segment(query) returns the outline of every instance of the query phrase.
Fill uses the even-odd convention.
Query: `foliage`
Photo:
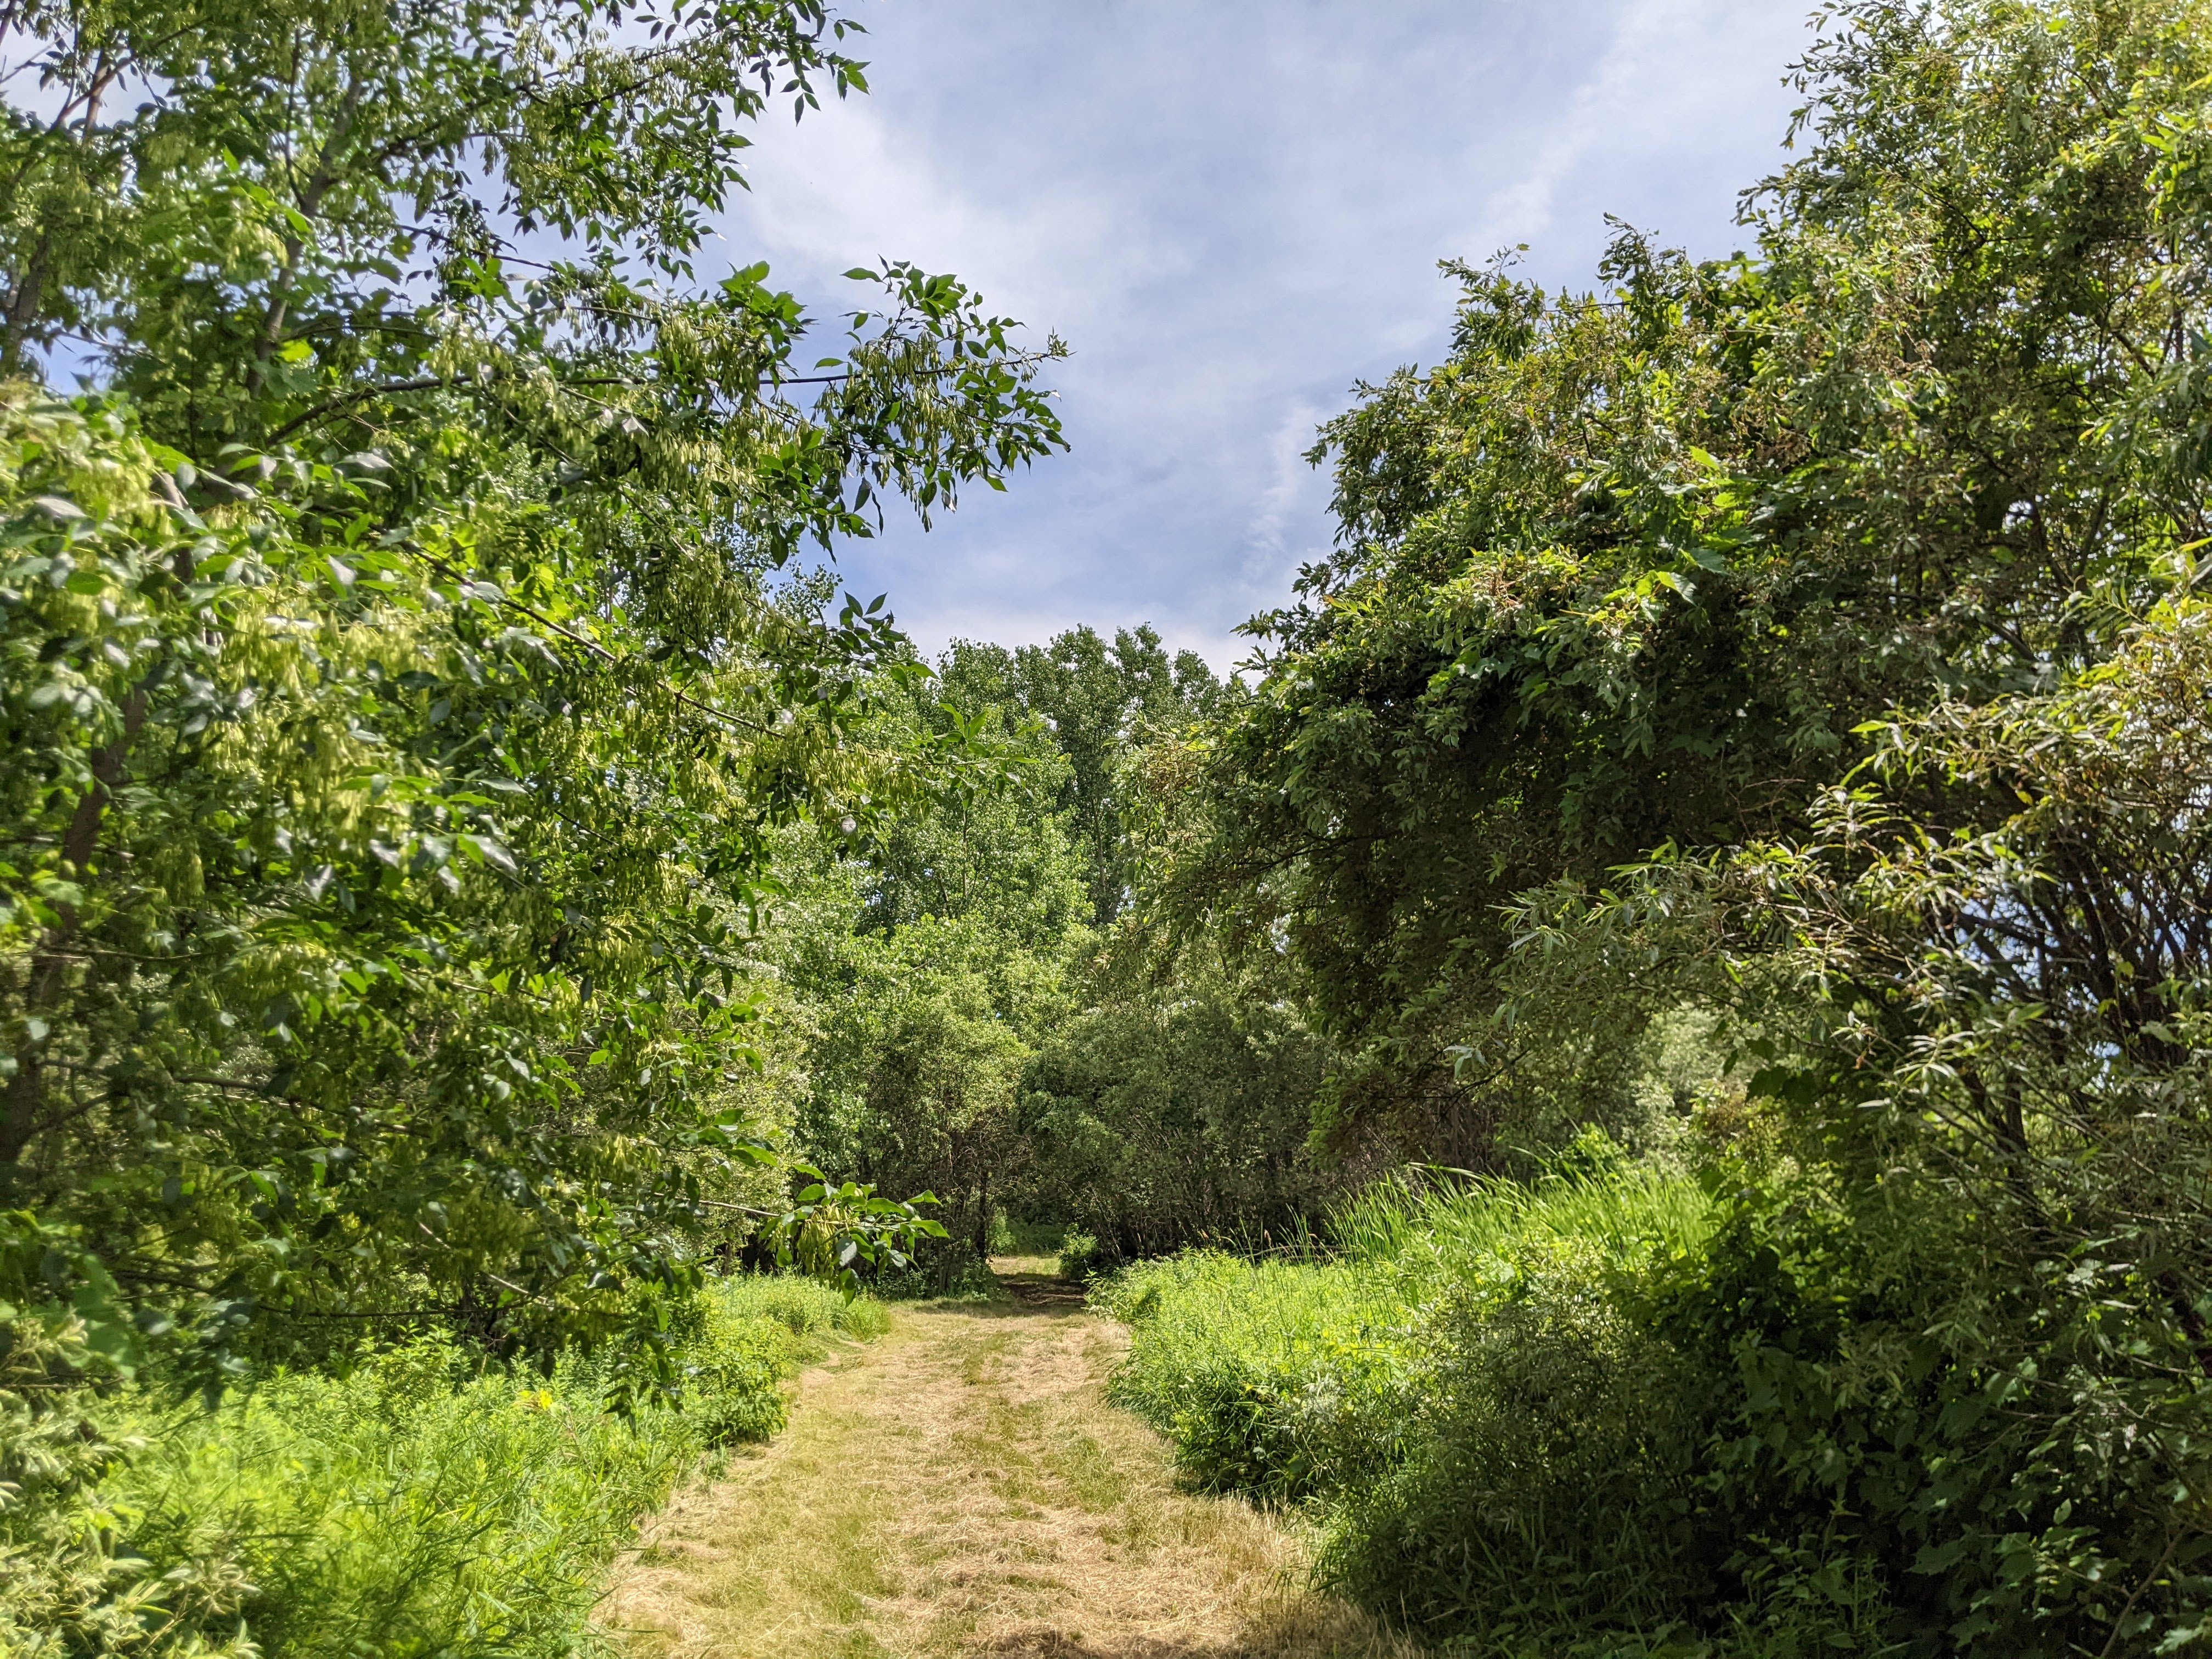
[[[1098,1275],[1103,1260],[1098,1240],[1095,1236],[1070,1229],[1064,1233],[1056,1255],[1056,1273],[1060,1279],[1075,1283],[1085,1282]]]
[[[1120,1395],[1175,1434],[1187,1466],[1208,1482],[1331,1499],[1327,1571],[1369,1604],[1511,1653],[1543,1643],[1662,1635],[1765,1653],[1825,1647],[1925,1655],[2179,1650],[2197,1641],[2207,1614],[2205,1253],[2204,952],[2212,876],[2202,766],[2212,694],[2212,612],[2185,600],[2157,610],[2105,660],[2038,691],[1937,706],[1884,722],[1866,768],[1811,807],[1807,836],[1622,870],[1604,893],[1559,883],[1516,909],[1524,953],[1571,984],[1589,963],[1629,963],[1718,1009],[1758,1070],[1745,1097],[1715,1091],[1695,1115],[1712,1205],[1634,1212],[1623,1194],[1698,1192],[1585,1137],[1527,1197],[1353,1204],[1336,1230],[1345,1259],[1297,1267],[1200,1257],[1131,1273],[1108,1296],[1139,1328]],[[1314,1402],[1369,1399],[1337,1423]]]
[[[1125,984],[1103,973],[1092,981],[1099,1001],[1057,1024],[1030,1060],[1021,1080],[1023,1122],[1035,1162],[1024,1199],[1041,1212],[1065,1217],[1091,1237],[1098,1262],[1164,1253],[1210,1233],[1289,1237],[1298,1219],[1319,1210],[1330,1182],[1305,1146],[1326,1053],[1285,1000],[1262,1000],[1265,988],[1206,969],[1195,957],[1164,983]]]
[[[2006,695],[2103,659],[2120,627],[2169,588],[2203,528],[2202,89],[2208,27],[2195,0],[2045,4],[1962,0],[1932,7],[1865,0],[1826,11],[1826,29],[1801,67],[1796,159],[1746,198],[1751,254],[1698,265],[1623,228],[1603,268],[1609,294],[1555,296],[1492,267],[1454,266],[1465,292],[1447,361],[1367,389],[1315,453],[1335,465],[1339,550],[1304,574],[1298,604],[1255,621],[1262,679],[1213,733],[1200,781],[1209,830],[1182,854],[1173,882],[1184,925],[1285,941],[1306,975],[1319,1029],[1352,1051],[1334,1093],[1342,1114],[1405,1115],[1417,1139],[1469,1122],[1468,1147],[1583,1089],[1551,1036],[1501,1029],[1513,896],[1557,879],[1589,881],[1662,845],[1715,846],[1802,829],[1815,799],[1867,752],[1859,726],[1892,704]],[[1609,988],[1606,1024],[1629,1029],[1659,1011],[1633,981]]]
[[[207,1411],[139,1389],[52,1398],[37,1416],[44,1443],[11,1440],[12,1519],[0,1585],[0,1633],[10,1652],[116,1655],[572,1654],[587,1643],[604,1570],[643,1515],[711,1448],[770,1433],[783,1422],[782,1382],[809,1338],[880,1331],[882,1310],[801,1280],[726,1279],[678,1309],[681,1395],[611,1413],[605,1399],[620,1369],[618,1347],[564,1360],[550,1377],[483,1362],[440,1332],[373,1354],[343,1378],[310,1371],[276,1373]],[[40,1354],[17,1347],[0,1404],[20,1413]],[[66,1364],[64,1330],[47,1340],[45,1364]]]
[[[928,515],[1060,444],[1037,376],[1059,344],[1025,349],[963,283],[894,262],[850,274],[860,299],[827,331],[757,265],[701,275],[696,264],[760,112],[866,88],[843,24],[811,0],[677,6],[231,6],[31,5],[8,13],[15,73],[0,127],[0,1550],[9,1638],[64,1651],[569,1651],[599,1563],[700,1447],[771,1430],[793,1337],[699,1297],[705,1262],[780,1216],[792,1254],[900,1255],[928,1225],[911,1206],[854,1188],[793,1195],[777,1144],[793,1118],[792,1003],[774,994],[756,945],[775,845],[811,817],[865,818],[998,765],[958,732],[890,752],[860,734],[906,655],[887,614],[791,567],[800,549],[871,533],[897,499]]]
[[[1020,712],[977,700],[953,653],[933,674],[911,673],[883,691],[866,740],[922,750],[949,741],[982,763],[968,769],[947,769],[938,788],[870,823],[795,838],[787,859],[793,898],[782,908],[774,946],[783,977],[809,1019],[809,1095],[799,1113],[799,1143],[823,1170],[888,1191],[930,1194],[949,1238],[927,1260],[940,1290],[988,1254],[993,1218],[1023,1181],[1028,1164],[1016,1087],[1033,1043],[1064,1012],[1070,969],[1088,940],[1079,863],[1052,804],[1067,772],[1045,727]]]
[[[1115,1301],[1155,1288],[1123,1384],[1206,1479],[1324,1503],[1329,1572],[1366,1601],[1486,1651],[1682,1650],[2027,1656],[2186,1650],[2212,1617],[2206,1508],[2205,930],[2212,906],[2203,762],[2212,656],[2197,586],[2206,526],[2204,100],[2212,19],[2192,0],[1864,2],[1833,7],[1801,70],[1796,159],[1745,199],[1752,254],[1698,266],[1624,229],[1603,269],[1610,295],[1559,297],[1472,267],[1450,358],[1375,388],[1325,435],[1344,536],[1291,609],[1260,620],[1261,684],[1156,769],[1182,793],[1162,819],[1163,910],[1185,937],[1285,963],[1335,1064],[1322,1118],[1336,1147],[1387,1142],[1489,1170],[1554,1167],[1573,1188],[1620,1186],[1577,1137],[1669,1073],[1674,1133],[1638,1133],[1644,1171],[1696,1164],[1717,1200],[1703,1225],[1621,1250],[1595,1213],[1483,1261],[1458,1257],[1440,1219],[1384,1232],[1438,1240],[1433,1295],[1346,1264],[1139,1269]],[[1348,1370],[1310,1357],[1372,1328],[1405,1380],[1322,1432],[1297,1404]]]
[[[76,341],[101,389],[72,406],[19,387],[3,400],[0,1018],[7,1039],[0,1187],[33,1219],[0,1249],[0,1302],[75,1301],[111,1362],[150,1340],[175,1377],[213,1386],[243,1365],[343,1351],[362,1320],[443,1319],[503,1349],[551,1350],[613,1329],[632,1282],[679,1285],[769,1132],[744,1083],[761,1002],[742,942],[772,884],[766,854],[777,826],[857,794],[892,801],[933,761],[855,751],[864,680],[898,643],[882,611],[770,577],[804,541],[866,533],[884,495],[933,509],[1058,442],[1026,355],[958,283],[893,264],[875,274],[831,374],[796,374],[811,322],[755,267],[701,288],[690,264],[769,92],[864,84],[819,6],[739,0],[706,10],[417,7],[380,14],[34,7],[16,18],[46,83],[40,117],[11,106],[0,247],[10,362]]]
[[[866,1181],[908,1191],[923,1186],[943,1204],[938,1217],[971,1261],[987,1255],[994,1207],[1017,1174],[1021,1151],[1015,1091],[1026,1051],[1018,1031],[992,993],[992,939],[978,927],[928,920],[856,953],[854,981],[817,1056],[818,1135],[837,1137],[835,1151],[816,1153],[834,1167],[848,1167]]]
[[[1637,1265],[1656,1245],[1670,1254],[1695,1247],[1710,1225],[1708,1201],[1693,1182],[1636,1171],[1608,1181],[1486,1184],[1420,1194],[1404,1185],[1375,1187],[1338,1214],[1334,1251],[1252,1261],[1206,1251],[1126,1268],[1094,1293],[1106,1309],[1133,1323],[1133,1346],[1112,1392],[1175,1437],[1179,1463],[1202,1485],[1280,1498],[1356,1497],[1336,1543],[1335,1571],[1378,1607],[1478,1627],[1504,1613],[1537,1563],[1524,1550],[1533,1526],[1572,1534],[1575,1516],[1600,1512],[1631,1477],[1614,1452],[1656,1402],[1643,1393],[1657,1374],[1623,1361],[1635,1338],[1603,1305],[1606,1273]],[[1411,1549],[1380,1544],[1390,1516],[1424,1508],[1437,1556],[1454,1559],[1467,1601],[1423,1606],[1442,1569]],[[1470,1462],[1487,1459],[1486,1486],[1469,1491]],[[1593,1489],[1589,1476],[1602,1465],[1612,1485]],[[1359,1550],[1374,1549],[1388,1565],[1372,1568]],[[1612,1443],[1592,1431],[1611,1423]]]
[[[958,1249],[939,1254],[939,1279],[987,1254],[994,1210],[1078,1226],[1100,1242],[1100,1263],[1173,1248],[1208,1231],[1282,1229],[1319,1206],[1326,1183],[1304,1146],[1325,1055],[1279,990],[1199,949],[1156,962],[1140,918],[1118,916],[1102,951],[1080,884],[1100,869],[1082,829],[1114,817],[1115,859],[1142,858],[1115,803],[1152,746],[1176,742],[1177,721],[1221,691],[1195,660],[1172,669],[1148,631],[1122,637],[1109,657],[1097,636],[1079,629],[1043,652],[957,644],[931,672],[885,691],[865,733],[884,747],[927,747],[957,732],[963,753],[994,757],[997,772],[954,774],[927,799],[836,836],[817,833],[788,859],[795,893],[781,912],[780,965],[807,1020],[811,1097],[801,1114],[801,1140],[823,1168],[891,1190],[929,1189]]]
[[[1219,708],[1229,693],[1196,653],[1182,650],[1170,659],[1156,630],[1146,625],[1117,631],[1110,645],[1088,626],[1067,629],[1044,645],[1012,650],[969,642],[956,642],[944,666],[945,685],[963,699],[1024,715],[1043,725],[1066,764],[1054,803],[1081,861],[1096,927],[1103,927],[1128,908],[1143,877],[1139,851],[1128,833],[1137,809],[1130,797],[1129,757],[1147,742],[1172,737]]]
[[[2202,1500],[2208,1384],[2204,1331],[2204,953],[2212,863],[2203,799],[2203,713],[2212,686],[2212,622],[2193,599],[2157,611],[2105,662],[2042,692],[1936,708],[1885,723],[1867,770],[1820,804],[1806,838],[1645,866],[1597,903],[1555,890],[1523,910],[1524,923],[1557,954],[1635,952],[1721,968],[1768,1064],[1753,1085],[1782,1099],[1806,1165],[1826,1172],[1818,1205],[1741,1218],[1723,1282],[1685,1294],[1686,1341],[1738,1358],[1747,1376],[1717,1441],[1771,1492],[1812,1488],[1857,1518],[1827,1529],[1826,1548],[1929,1623],[2025,1652],[2039,1631],[2105,1630],[2112,1641],[2191,1638],[2207,1614]],[[1765,1453],[1777,1420],[1788,1423],[1789,1456]],[[1883,1453],[1857,1444],[1865,1422],[1880,1424]]]

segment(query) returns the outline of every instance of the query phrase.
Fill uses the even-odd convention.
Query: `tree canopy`
[[[894,263],[851,273],[860,298],[829,333],[758,265],[700,276],[704,240],[761,112],[866,87],[847,25],[808,2],[695,7],[19,7],[7,24],[35,61],[38,97],[9,102],[1,247],[8,364],[90,377],[72,404],[27,383],[6,396],[7,528],[0,610],[8,670],[0,880],[7,1040],[0,1299],[72,1303],[118,1363],[145,1340],[182,1346],[213,1378],[241,1353],[349,1343],[362,1320],[458,1316],[501,1343],[551,1342],[615,1318],[626,1283],[674,1274],[760,1139],[738,1105],[758,999],[740,942],[772,884],[767,848],[778,826],[820,810],[878,811],[935,763],[852,742],[873,674],[898,651],[885,611],[777,575],[805,548],[870,533],[887,501],[933,512],[1060,444],[1036,374],[1058,344],[1026,348],[957,280]]]
[[[1751,252],[1699,264],[1621,227],[1595,295],[1547,294],[1498,264],[1450,266],[1465,288],[1449,356],[1366,389],[1314,453],[1334,468],[1339,550],[1302,575],[1297,603],[1254,622],[1264,678],[1212,749],[1213,840],[1184,860],[1184,911],[1285,929],[1331,1031],[1373,1059],[1345,1073],[1346,1109],[1387,1109],[1491,1029],[1513,895],[1568,876],[1589,881],[1659,845],[1709,846],[1805,830],[1814,800],[1869,752],[1861,725],[1895,706],[2021,692],[2100,660],[2130,621],[2192,575],[2206,530],[2198,335],[2205,300],[2196,100],[2204,20],[2189,5],[1917,7],[1845,6],[1798,70],[1797,159],[1744,198]]]

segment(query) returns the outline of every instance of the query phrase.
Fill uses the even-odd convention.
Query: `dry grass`
[[[1164,1443],[1136,1419],[1104,1404],[1102,1382],[1121,1347],[1120,1329],[1084,1311],[1078,1297],[1028,1274],[1010,1278],[1015,1300],[901,1309],[886,1340],[805,1377],[790,1431],[765,1451],[734,1462],[726,1480],[684,1493],[654,1524],[602,1611],[641,1659],[929,1659],[953,1656],[1069,1659],[1398,1659],[1406,1650],[1353,1612],[1304,1590],[1301,1547],[1285,1529],[1243,1504],[1178,1492]]]

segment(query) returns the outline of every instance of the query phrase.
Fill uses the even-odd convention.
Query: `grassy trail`
[[[955,1656],[1056,1656],[1060,1659],[1385,1659],[1404,1652],[1352,1611],[1304,1591],[1300,1545],[1283,1527],[1241,1504],[1178,1492],[1165,1443],[1144,1424],[1104,1402],[1102,1385],[1122,1345],[1119,1328],[1085,1310],[1079,1295],[1048,1278],[1049,1261],[1000,1258],[1001,1299],[898,1308],[890,1334],[805,1374],[788,1431],[766,1449],[734,1461],[723,1480],[684,1492],[652,1527],[601,1613],[641,1659],[950,1659]]]

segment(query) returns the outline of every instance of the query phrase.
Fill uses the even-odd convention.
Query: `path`
[[[1047,1277],[1048,1260],[1000,1259],[1006,1300],[899,1307],[890,1334],[802,1377],[790,1429],[766,1449],[734,1461],[722,1480],[690,1489],[656,1522],[601,1613],[641,1659],[1389,1659],[1401,1652],[1355,1613],[1302,1589],[1303,1552],[1289,1532],[1243,1504],[1177,1491],[1164,1442],[1135,1418],[1104,1404],[1103,1380],[1123,1344],[1119,1328],[1085,1310],[1079,1294]]]

